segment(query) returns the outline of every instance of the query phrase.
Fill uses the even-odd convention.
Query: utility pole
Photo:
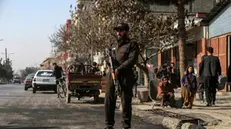
[[[7,64],[7,48],[5,48],[5,58]]]
[[[2,51],[2,54],[6,55],[5,56],[5,63],[9,63],[8,60],[10,55],[15,53],[8,53],[7,47],[6,49],[5,47],[5,52],[3,53]]]

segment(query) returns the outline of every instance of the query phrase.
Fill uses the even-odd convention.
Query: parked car
[[[13,82],[14,84],[17,83],[21,84],[21,78],[17,76],[16,75],[13,79]]]
[[[32,86],[32,81],[34,77],[35,73],[31,73],[30,75],[29,73],[24,81],[25,86],[24,84],[24,90],[27,91],[29,87],[30,89]]]
[[[53,70],[38,70],[35,74],[33,79],[32,82],[33,93],[36,93],[37,90],[43,91],[44,90],[54,90],[56,94],[57,90],[56,83],[56,79],[54,75],[53,74]]]

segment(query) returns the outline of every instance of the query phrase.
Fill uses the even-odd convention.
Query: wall
[[[48,58],[44,61],[43,62],[40,66],[40,69],[53,69],[53,68],[52,64],[56,62],[57,60],[54,58]]]
[[[174,48],[169,49],[161,53],[159,53],[158,58],[158,66],[163,65],[165,63],[169,63],[173,62],[176,63],[176,67],[179,67],[179,49],[178,47],[174,47]],[[196,56],[196,43],[192,43],[194,44],[187,44],[185,50],[186,59],[189,64],[192,64],[193,61]]]
[[[206,39],[204,38],[198,41],[197,42],[197,52],[196,56],[197,60],[197,73],[199,69],[199,65],[201,61],[201,57],[206,54],[206,45],[207,47],[206,43]]]
[[[227,36],[225,35],[223,36],[217,37],[210,39],[210,46],[214,48],[214,54],[216,57],[217,55],[220,61],[222,71],[222,75],[225,76],[227,75],[227,65],[228,63],[227,58],[228,60],[227,55]]]
[[[205,37],[204,32],[204,27],[200,26],[201,27],[195,27],[187,31],[187,38],[186,42],[189,43],[194,43],[199,40],[203,39]]]
[[[185,5],[185,9],[189,11],[190,12],[194,13],[201,12],[208,12],[214,7],[215,3],[214,1],[216,0],[193,0],[195,1],[191,3],[193,4],[191,4]],[[163,6],[155,4],[153,6],[152,4],[149,8],[153,11],[162,12],[176,12],[177,10],[176,11],[176,6],[174,5],[167,6]],[[189,6],[191,5],[191,7]]]
[[[210,21],[209,26],[209,38],[211,38],[225,34],[231,32],[231,3],[225,7],[217,16],[213,18],[214,19]]]

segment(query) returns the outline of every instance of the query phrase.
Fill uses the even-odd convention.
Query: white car
[[[37,90],[41,90],[39,91],[46,90],[55,90],[53,91],[57,92],[56,79],[54,75],[53,74],[53,70],[38,70],[35,74],[33,79],[32,82],[33,93],[36,93]]]

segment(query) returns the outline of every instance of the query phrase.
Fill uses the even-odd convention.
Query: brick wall
[[[197,70],[199,70],[199,64],[201,61],[201,57],[206,54],[206,45],[207,47],[206,43],[206,39],[204,38],[198,41],[197,42]]]

